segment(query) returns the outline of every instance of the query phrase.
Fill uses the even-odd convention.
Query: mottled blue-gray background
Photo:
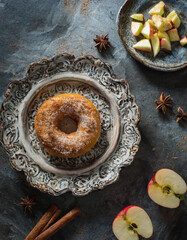
[[[71,0],[67,1],[47,0],[0,0],[0,85],[1,103],[3,99],[3,94],[9,82],[23,77],[25,73],[25,68],[32,62],[66,51],[77,56],[88,54],[98,57],[110,63],[119,78],[125,78],[129,83],[131,89],[141,109],[141,120],[139,126],[142,137],[139,151],[132,165],[122,170],[119,179],[115,184],[111,185],[100,191],[95,191],[85,197],[75,197],[70,193],[65,194],[58,197],[53,197],[29,186],[25,179],[24,173],[13,170],[8,160],[8,156],[1,146],[0,153],[0,240],[23,240],[52,202],[57,204],[65,213],[77,204],[84,213],[61,230],[51,239],[58,240],[114,240],[111,225],[115,216],[121,209],[130,204],[141,206],[147,211],[151,218],[154,226],[154,234],[150,240],[187,240],[187,202],[186,198],[176,212],[169,210],[165,212],[149,199],[146,189],[148,182],[156,170],[163,168],[170,168],[175,170],[187,181],[187,127],[185,123],[178,124],[175,117],[179,105],[187,112],[187,70],[170,73],[158,72],[145,67],[131,58],[118,38],[115,23],[117,13],[124,0]],[[164,116],[155,110],[154,100],[159,97],[162,91],[167,95],[171,95],[173,102],[173,108]],[[105,53],[99,54],[92,39],[98,34],[108,33],[112,47]],[[34,210],[33,216],[24,213],[22,207],[18,205],[21,197],[26,197],[27,193],[35,197],[38,203]],[[166,218],[169,215],[175,215],[175,217]]]

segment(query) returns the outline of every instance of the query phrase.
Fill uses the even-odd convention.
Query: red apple
[[[181,46],[185,46],[187,43],[187,37],[185,37],[181,39],[180,42]]]
[[[163,15],[165,11],[165,3],[162,1],[161,1],[153,7],[149,12],[150,15],[156,15],[154,14]]]
[[[148,185],[148,194],[151,199],[156,203],[161,206],[169,208],[177,208],[180,204],[180,196],[182,195],[186,192],[187,188],[186,184],[182,177],[175,172],[169,169],[160,169],[160,170],[156,172],[156,173],[151,180]]]
[[[171,51],[171,44],[169,40],[164,38],[162,39],[161,40],[161,49],[163,49],[165,51],[170,53]]]
[[[171,42],[180,41],[179,34],[178,36],[178,31],[175,27],[174,29],[172,29],[167,32]]]
[[[133,22],[135,21],[131,22],[131,30],[134,36],[138,36],[141,32],[141,31],[143,28],[143,24],[138,22]]]
[[[160,49],[160,40],[157,33],[155,33],[151,39],[152,46],[153,50],[154,57],[159,53]]]
[[[146,52],[151,52],[152,50],[151,49],[151,45],[149,40],[148,39],[144,39],[142,40],[141,40],[134,45],[132,46],[137,50],[138,50]]]
[[[138,21],[144,21],[144,17],[143,14],[133,14],[132,13],[131,18]]]
[[[138,235],[140,235],[145,238],[148,238],[152,236],[153,232],[153,226],[150,218],[146,212],[141,208],[137,206],[131,206],[127,207],[120,212],[116,217],[113,222],[112,228],[114,234],[118,240],[137,240],[139,239]]]

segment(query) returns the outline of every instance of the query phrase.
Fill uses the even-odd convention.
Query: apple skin
[[[164,38],[162,39],[161,40],[161,50],[162,48],[165,52],[170,53],[171,53],[171,45],[170,41]]]
[[[150,181],[147,188],[148,194],[151,199],[156,203],[161,206],[169,208],[175,208],[179,207],[180,203],[180,199],[179,198],[176,194],[180,194],[180,195],[185,193],[187,189],[186,183],[184,181],[181,176],[172,170],[168,169],[159,169],[154,175]],[[169,187],[169,192],[166,192],[168,191],[164,189]]]
[[[187,43],[187,37],[185,37],[181,39],[180,42],[181,46],[185,46]]]

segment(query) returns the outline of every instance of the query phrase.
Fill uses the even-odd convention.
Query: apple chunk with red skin
[[[186,184],[182,177],[172,170],[168,169],[160,169],[160,170],[156,172],[156,173],[151,180],[148,185],[148,194],[151,199],[156,203],[161,206],[169,208],[177,208],[180,204],[180,196],[184,194],[186,192],[187,188]]]
[[[180,37],[179,37],[177,28],[173,28],[175,29],[172,29],[167,32],[169,36],[171,42],[180,41]]]
[[[131,22],[131,30],[134,36],[138,36],[140,34],[143,27],[143,24],[138,22],[133,22],[135,21]]]
[[[187,43],[187,37],[185,37],[181,39],[180,42],[181,46],[185,46]]]
[[[114,235],[116,236],[118,240],[137,240],[139,239],[138,235],[140,235],[145,238],[148,238],[152,236],[153,232],[153,226],[151,220],[146,212],[141,208],[137,206],[131,205],[122,210],[116,217],[113,222],[112,228],[113,230]]]
[[[161,39],[161,49],[162,49],[166,52],[170,53],[171,51],[171,44],[169,40],[165,38]]]

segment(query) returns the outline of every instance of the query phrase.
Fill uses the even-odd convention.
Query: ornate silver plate
[[[8,86],[2,106],[1,113],[1,141],[9,155],[12,166],[19,171],[24,171],[28,181],[31,185],[51,194],[57,196],[70,190],[75,195],[85,195],[93,190],[100,189],[112,183],[118,178],[121,167],[130,165],[137,151],[140,140],[140,134],[137,127],[140,116],[140,110],[129,90],[129,87],[126,81],[117,79],[113,73],[110,65],[102,61],[91,56],[85,56],[78,58],[65,53],[49,59],[45,59],[40,62],[31,64],[28,69],[25,78],[18,81],[11,82]],[[34,126],[35,115],[38,109],[44,101],[55,95],[72,92],[83,95],[94,103],[100,113],[102,125],[102,130],[100,138],[94,148],[81,157],[70,159],[57,158],[46,153],[36,137]]]

